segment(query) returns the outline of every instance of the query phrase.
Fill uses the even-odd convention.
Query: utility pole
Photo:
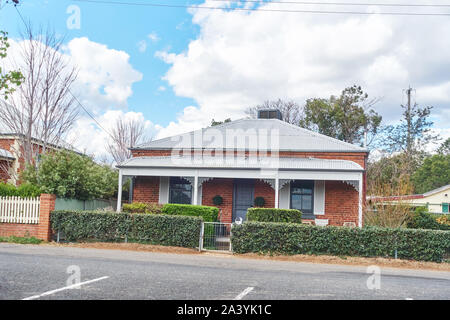
[[[410,85],[409,87],[406,91],[407,95],[407,108],[406,112],[407,126],[407,153],[409,157],[411,154],[412,149],[411,132],[411,127],[412,125],[411,120],[412,122],[411,115],[411,95],[412,89]]]

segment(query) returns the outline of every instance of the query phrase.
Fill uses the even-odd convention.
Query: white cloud
[[[107,146],[111,139],[108,133],[112,131],[114,125],[118,119],[122,119],[123,121],[134,120],[143,124],[146,132],[146,138],[150,139],[155,135],[156,131],[155,125],[150,121],[145,119],[144,115],[140,112],[134,112],[132,111],[126,112],[119,110],[109,110],[95,120],[99,122],[103,129],[102,129],[90,118],[85,116],[77,120],[77,121],[73,129],[68,136],[67,141],[75,146],[79,150],[88,154],[93,154],[98,159],[106,158],[110,159],[111,158],[107,150]]]
[[[78,68],[78,77],[71,90],[74,94],[106,130],[110,130],[116,119],[135,119],[142,122],[152,135],[154,135],[153,124],[144,118],[142,113],[122,111],[127,109],[127,100],[133,94],[132,85],[142,79],[142,74],[133,68],[129,61],[129,55],[125,52],[109,48],[105,45],[91,41],[87,38],[73,38],[64,48],[63,56],[69,63]],[[77,120],[73,128],[64,139],[75,146],[79,150],[84,150],[99,157],[107,156],[106,145],[109,138],[107,133],[100,129],[94,121],[85,114],[83,110],[80,110],[81,118]],[[11,46],[8,51],[7,61],[2,61],[8,63],[8,69],[21,65],[20,56],[20,48],[25,42],[10,39]]]
[[[132,84],[142,79],[142,74],[133,68],[129,62],[130,57],[126,52],[109,48],[105,45],[91,41],[87,37],[75,38],[68,43],[67,48],[67,53],[71,58],[73,62],[79,69],[77,83],[78,93],[82,99],[91,109],[103,111],[112,108],[123,108],[127,106],[127,100],[132,94]]]
[[[156,32],[153,32],[151,33],[147,36],[149,40],[150,39],[152,42],[156,42],[160,40],[160,39]]]
[[[382,101],[375,106],[387,122],[398,121],[401,112],[402,90],[411,85],[417,89],[417,102],[422,105],[434,104],[436,114],[449,113],[450,87],[448,80],[450,69],[450,20],[437,18],[378,15],[328,15],[270,12],[253,12],[192,9],[193,23],[199,25],[199,33],[196,39],[192,40],[185,51],[178,53],[163,50],[154,55],[172,66],[164,77],[177,95],[192,98],[197,102],[198,108],[188,107],[160,133],[160,137],[188,129],[207,126],[213,117],[217,120],[243,117],[245,108],[269,99],[282,98],[293,98],[302,104],[307,97],[326,97],[332,94],[339,94],[342,89],[353,84],[360,84],[373,97],[383,97]],[[265,3],[260,8],[279,9],[281,4]],[[448,127],[447,122],[436,120],[437,126]],[[378,11],[387,9],[373,6],[367,10]],[[218,3],[206,0],[205,5],[212,6]],[[343,10],[338,7],[326,7],[330,10]]]
[[[138,47],[139,52],[143,53],[144,52],[146,51],[147,47],[147,42],[144,40],[140,40],[142,41],[139,41],[137,45]]]

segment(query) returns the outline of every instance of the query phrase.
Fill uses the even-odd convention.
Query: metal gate
[[[231,231],[232,225],[231,223],[213,222],[203,222],[200,235],[199,250],[210,251],[217,251],[230,252],[232,251],[231,240]]]

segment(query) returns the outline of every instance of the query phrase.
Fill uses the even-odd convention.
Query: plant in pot
[[[213,200],[213,204],[216,205],[221,205],[223,202],[223,198],[219,195],[215,195],[217,196],[214,196],[212,200]]]
[[[266,200],[262,197],[257,197],[254,199],[254,203],[255,207],[264,207],[265,201]]]

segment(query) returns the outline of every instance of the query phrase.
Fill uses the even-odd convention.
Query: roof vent
[[[260,109],[262,110],[258,110],[258,113],[257,118],[260,119],[277,119],[282,120],[282,116],[281,112],[277,109]]]

